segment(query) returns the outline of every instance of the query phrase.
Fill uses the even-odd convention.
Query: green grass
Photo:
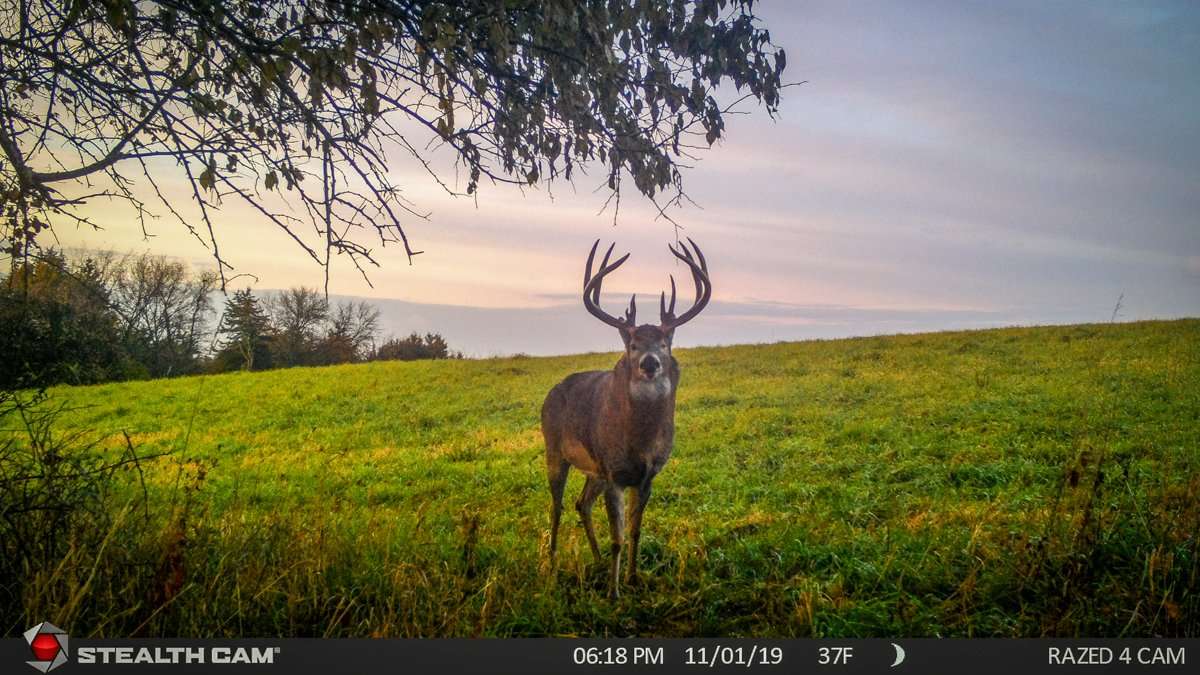
[[[514,636],[540,635],[767,636],[881,636],[1200,635],[1198,536],[1200,517],[1200,319],[1165,322],[1025,328],[678,350],[681,369],[675,453],[656,481],[643,536],[643,581],[612,602],[605,597],[605,566],[594,561],[571,508],[564,517],[557,571],[548,567],[548,498],[538,414],[545,391],[572,371],[612,367],[615,354],[336,366],[55,389],[50,395],[73,406],[59,426],[85,431],[115,456],[129,434],[140,453],[173,452],[145,466],[152,515],[120,530],[111,547],[136,553],[143,566],[107,564],[106,553],[78,557],[79,573],[61,572],[47,583],[59,591],[24,589],[22,625],[49,618],[77,635]],[[574,471],[566,501],[573,502],[583,481]]]

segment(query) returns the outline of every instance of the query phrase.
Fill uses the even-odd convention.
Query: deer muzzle
[[[661,361],[655,355],[646,355],[639,361],[639,368],[641,372],[646,379],[653,379],[661,371],[662,367]]]

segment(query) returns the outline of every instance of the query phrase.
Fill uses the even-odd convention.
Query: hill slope
[[[559,569],[552,575],[546,563],[548,505],[538,415],[543,393],[571,371],[612,367],[615,355],[356,365],[58,389],[51,394],[77,407],[61,423],[100,436],[102,445],[119,451],[126,431],[142,453],[174,452],[146,466],[155,524],[144,537],[121,536],[158,563],[141,572],[106,570],[64,621],[74,634],[289,635],[1037,635],[1198,634],[1197,533],[1200,526],[1200,321],[1028,328],[682,350],[676,452],[656,483],[643,538],[644,582],[614,603],[604,599],[604,566],[594,563],[573,513],[563,521]],[[573,502],[583,481],[574,471],[566,499]]]

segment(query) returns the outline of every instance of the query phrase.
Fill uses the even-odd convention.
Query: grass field
[[[103,552],[82,552],[26,588],[12,630],[48,618],[76,635],[299,636],[439,636],[626,635],[681,636],[876,636],[1199,635],[1200,626],[1200,319],[1165,322],[1025,328],[678,350],[682,370],[675,453],[656,483],[642,541],[644,581],[613,602],[605,597],[605,566],[593,560],[572,510],[564,520],[557,571],[548,569],[548,499],[538,414],[545,391],[571,371],[612,367],[615,354],[354,365],[55,389],[50,396],[72,406],[57,422],[65,430],[80,430],[114,456],[126,449],[125,432],[140,454],[172,453],[143,464],[149,504],[118,517]],[[112,509],[143,491],[129,471]],[[566,496],[572,503],[583,482],[574,471]]]

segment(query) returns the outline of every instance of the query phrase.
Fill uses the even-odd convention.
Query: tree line
[[[0,388],[15,388],[167,377],[202,373],[391,360],[461,358],[438,333],[380,340],[380,310],[366,301],[329,301],[322,292],[300,286],[260,296],[248,288],[233,292],[217,312],[219,278],[214,271],[195,271],[183,262],[149,254],[121,255],[102,251],[71,259],[60,251],[52,250],[13,265],[0,284]]]

